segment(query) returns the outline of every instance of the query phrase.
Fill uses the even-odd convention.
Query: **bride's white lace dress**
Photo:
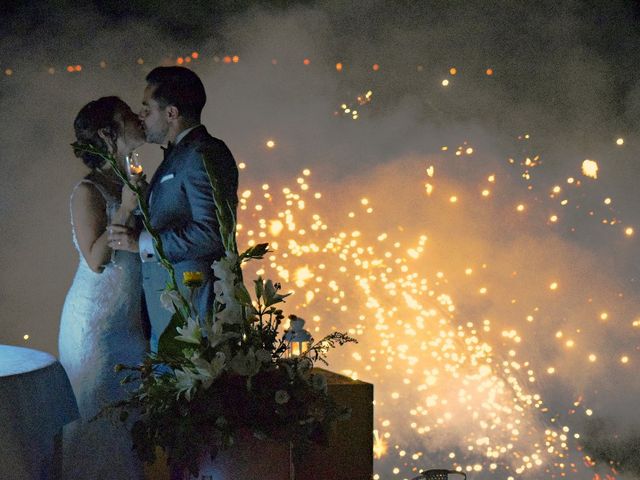
[[[78,269],[64,304],[61,320],[59,343],[60,360],[70,379],[79,407],[81,419],[65,427],[63,457],[64,479],[142,479],[142,465],[132,450],[129,432],[117,419],[102,418],[88,423],[104,406],[124,397],[125,392],[120,382],[125,373],[114,373],[114,364],[137,364],[142,361],[148,343],[144,338],[140,322],[141,294],[140,262],[137,254],[119,251],[100,274],[91,270],[80,252],[74,232],[73,240],[80,257]],[[105,198],[108,221],[119,206],[119,199],[108,184],[101,184],[100,179],[90,175],[83,182],[94,184]]]

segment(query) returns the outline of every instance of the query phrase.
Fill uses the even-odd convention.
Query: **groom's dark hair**
[[[206,95],[204,87],[199,77],[192,71],[183,67],[171,66],[169,67],[157,67],[150,72],[146,78],[148,84],[155,87],[153,98],[164,108],[169,105],[175,106],[178,110],[180,115],[190,122],[200,122],[201,113],[206,102]]]

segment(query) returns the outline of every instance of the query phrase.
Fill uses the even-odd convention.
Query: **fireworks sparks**
[[[526,349],[531,347],[525,327],[547,321],[537,305],[529,306],[530,314],[522,315],[520,324],[503,329],[504,319],[463,319],[448,287],[456,280],[442,271],[425,271],[425,257],[428,253],[426,234],[413,240],[393,233],[404,230],[392,224],[385,230],[371,230],[366,215],[374,216],[379,199],[374,195],[360,195],[338,219],[321,193],[312,190],[306,169],[294,188],[248,193],[241,201],[245,217],[238,241],[251,244],[261,237],[273,238],[277,246],[266,269],[295,289],[299,307],[317,312],[311,325],[317,331],[345,326],[362,341],[345,359],[334,361],[345,375],[374,382],[377,389],[374,451],[380,479],[392,474],[404,479],[415,475],[430,462],[469,473],[482,474],[478,478],[559,478],[580,475],[580,464],[595,466],[595,461],[579,452],[580,433],[543,401],[543,385],[570,373],[561,357],[538,364],[527,358]],[[526,188],[520,199],[510,201],[510,215],[527,223],[539,222],[555,231],[564,223],[568,232],[579,213],[597,219],[598,209],[581,207],[593,196],[587,189],[598,182],[583,182],[579,174],[597,181],[601,173],[597,162],[585,159],[579,171],[567,172],[564,181],[545,185],[534,182],[544,163],[540,155],[530,152],[506,161],[517,173],[508,179],[493,171],[485,172],[475,193],[487,206],[504,201],[504,184],[518,179]],[[429,161],[421,172],[424,198],[460,211],[469,208],[470,191],[439,187],[443,164]],[[587,340],[580,329],[564,328],[555,332],[555,343],[562,353],[594,367],[609,361]],[[459,271],[470,282],[469,295],[494,303],[500,289],[483,274],[488,265],[479,260]],[[469,162],[483,154],[466,141],[456,146],[442,145],[437,155]],[[551,276],[534,288],[550,297],[563,298],[571,287],[567,278]],[[340,114],[357,118],[357,109],[371,102],[371,91],[340,107]],[[609,214],[608,223],[622,224],[611,197],[601,196],[601,213]],[[613,359],[621,369],[633,365],[633,354],[621,352]],[[604,324],[612,321],[612,312],[600,310],[592,314]],[[510,306],[527,302],[515,294],[507,299]],[[532,148],[531,135],[524,134],[517,138]],[[629,238],[635,230],[629,224],[621,230]],[[586,418],[596,414],[578,402]],[[445,440],[452,431],[465,430],[453,440]],[[517,278],[519,272],[513,271],[510,278]]]
[[[353,104],[349,104],[343,103],[340,107],[341,112],[335,112],[336,115],[341,114],[344,116],[351,116],[352,120],[357,120],[359,117],[358,111]],[[371,102],[373,94],[374,93],[370,90],[363,94],[356,97],[356,103],[359,107],[367,104]]]
[[[386,443],[383,438],[380,437],[378,430],[374,430],[373,435],[374,433],[374,457],[379,460],[387,451],[387,447]]]
[[[549,415],[541,394],[533,388],[540,381],[531,362],[521,357],[517,347],[526,344],[526,339],[518,329],[502,330],[502,340],[514,346],[503,352],[489,341],[493,322],[485,318],[478,327],[473,320],[460,323],[453,298],[442,289],[449,283],[446,274],[440,270],[425,278],[421,268],[427,245],[427,235],[422,235],[413,242],[396,238],[389,232],[372,231],[360,219],[362,214],[374,214],[375,196],[361,196],[338,224],[330,224],[327,213],[332,208],[323,204],[321,192],[314,192],[309,183],[310,170],[305,169],[293,188],[286,187],[277,192],[263,184],[261,192],[248,190],[241,193],[242,226],[239,230],[239,241],[250,245],[262,237],[271,237],[279,248],[268,257],[269,271],[296,290],[300,307],[319,312],[313,319],[314,330],[339,328],[341,318],[349,318],[350,333],[360,336],[361,343],[344,361],[343,375],[373,380],[380,392],[376,404],[377,428],[374,433],[374,455],[380,461],[395,463],[390,472],[414,474],[422,468],[426,451],[432,458],[444,445],[434,445],[432,440],[461,425],[466,426],[459,449],[438,462],[469,473],[487,472],[514,478],[543,470],[551,478],[561,477],[577,470],[569,458],[579,456],[573,442],[581,436]],[[580,350],[580,340],[558,330],[555,336],[568,351]],[[562,369],[555,365],[539,366],[549,377],[559,375]],[[388,420],[404,410],[408,413],[404,424]],[[423,172],[434,183],[435,165],[428,165]],[[546,285],[551,292],[560,292],[559,281],[553,280]],[[477,287],[478,294],[488,297],[491,289],[482,284]],[[630,355],[621,355],[618,362],[623,366],[631,363]],[[469,278],[474,277],[474,267],[465,267],[462,272]],[[435,194],[433,183],[425,183],[427,195]],[[447,197],[450,204],[460,203],[458,194]],[[496,184],[496,174],[485,177],[490,184]],[[562,189],[552,187],[552,200]],[[417,441],[405,443],[409,432]],[[593,364],[597,357],[593,352],[587,359]],[[527,315],[527,323],[534,323],[534,315]],[[555,426],[539,430],[540,423]]]
[[[598,178],[598,165],[595,161],[587,159],[583,161],[582,166],[582,172],[584,176],[596,179]]]

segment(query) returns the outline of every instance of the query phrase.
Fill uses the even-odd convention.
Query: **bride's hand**
[[[138,252],[139,248],[137,234],[130,228],[124,225],[112,224],[107,227],[108,239],[108,246],[114,250],[121,250],[133,252]]]
[[[142,174],[134,175],[131,177],[131,181],[136,187],[140,189],[142,195],[145,196],[148,188],[149,184],[146,179],[146,176],[143,172]]]

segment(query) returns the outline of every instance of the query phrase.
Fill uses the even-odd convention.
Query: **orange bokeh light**
[[[230,56],[226,56],[223,58],[223,62],[227,64],[231,63],[231,61],[232,61]]]
[[[377,63],[373,65],[372,68],[374,71],[378,71],[380,67],[379,64],[378,65]]]
[[[73,66],[67,66],[66,70],[69,72],[73,72],[75,70]]]
[[[451,67],[449,71],[450,74],[452,75],[456,75],[457,73],[457,69],[455,67]]]
[[[494,72],[492,68],[488,68],[486,71],[486,75],[490,76],[493,75]]]
[[[177,63],[180,65],[184,63],[184,58],[182,57],[178,57],[177,59]]]
[[[307,58],[305,58],[303,62],[305,66],[306,65],[309,65],[311,63],[309,59]]]
[[[75,71],[79,72],[80,71],[82,70],[82,66],[80,65],[76,65],[75,67]]]
[[[339,63],[336,64],[336,70],[338,71],[342,71],[343,67],[343,64],[339,62]]]
[[[232,57],[232,62],[234,63],[238,63],[239,61],[239,56],[236,55]]]
[[[193,51],[195,52],[192,52],[191,56],[193,59],[197,59],[199,57],[199,53],[197,51]]]

